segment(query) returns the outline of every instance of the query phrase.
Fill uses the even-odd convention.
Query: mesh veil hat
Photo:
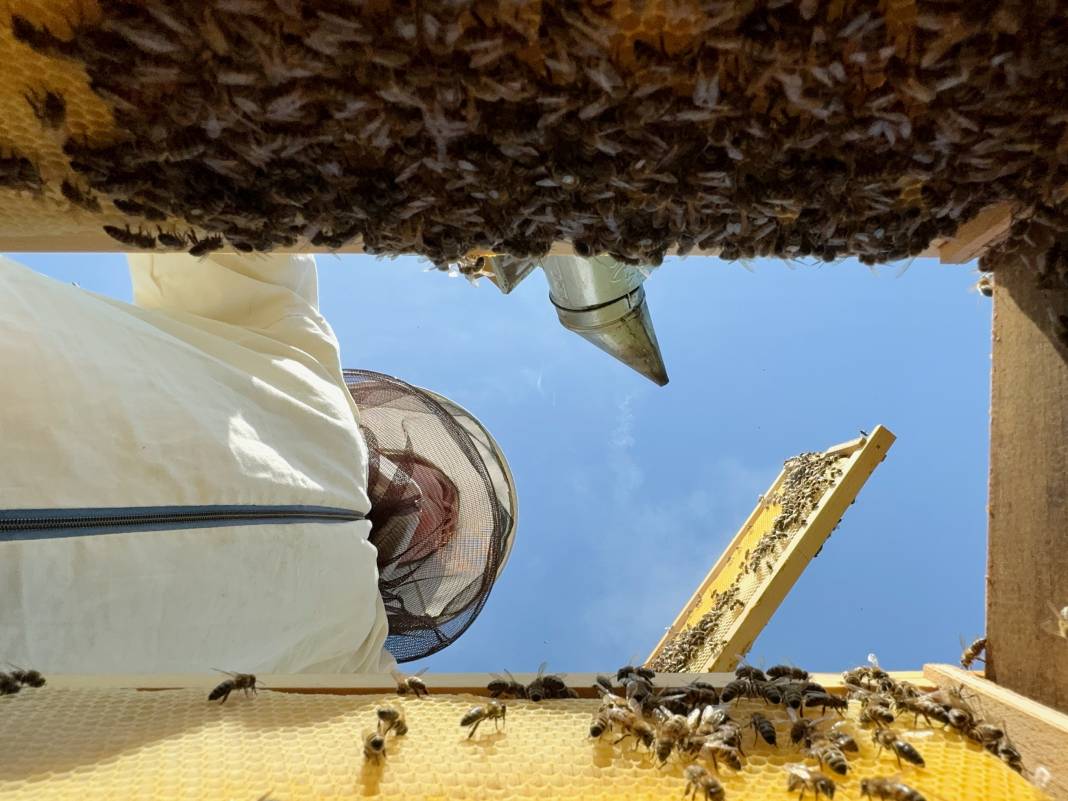
[[[400,663],[415,660],[440,651],[460,636],[481,611],[508,558],[514,539],[517,511],[516,487],[506,461],[496,441],[471,413],[446,398],[384,374],[361,370],[344,370],[345,382],[360,413],[360,426],[369,450],[368,492],[371,502],[371,541],[378,550],[379,585],[389,622],[386,647]]]

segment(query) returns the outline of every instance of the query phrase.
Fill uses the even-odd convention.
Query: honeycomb
[[[83,65],[73,61],[47,56],[14,39],[11,28],[11,15],[16,13],[62,37],[72,35],[71,21],[82,19],[94,19],[100,11],[91,0],[0,0],[0,63],[4,64],[4,75],[0,83],[0,156],[22,155],[37,165],[44,183],[40,193],[0,187],[0,231],[28,238],[92,232],[96,236],[101,223],[121,221],[122,216],[107,203],[102,214],[91,214],[70,204],[59,192],[60,183],[72,174],[61,137],[45,131],[26,98],[53,90],[66,100],[66,130],[72,138],[107,143],[115,138],[115,123],[111,110],[101,97],[92,92]]]
[[[462,714],[485,698],[445,694],[418,699],[390,696],[277,693],[263,690],[255,697],[232,696],[225,705],[206,702],[206,690],[135,691],[44,687],[0,699],[0,801],[120,801],[202,799],[217,801],[254,801],[267,793],[278,801],[349,799],[497,799],[552,798],[602,801],[677,798],[684,793],[683,763],[674,757],[661,769],[645,750],[588,738],[589,719],[599,702],[586,699],[542,702],[510,701],[505,727],[499,732],[486,722],[470,741],[458,724]],[[900,767],[886,751],[878,759],[867,732],[853,725],[861,753],[851,755],[851,774],[838,783],[837,799],[859,799],[860,778],[897,775],[931,801],[968,798],[995,801],[1028,801],[1048,798],[994,757],[954,733],[923,727],[914,731],[903,721],[898,729],[925,757],[927,768]],[[723,767],[720,776],[729,801],[788,798],[784,765],[805,761],[801,753],[788,745],[788,727],[782,712],[743,701],[731,712],[737,720],[758,709],[777,719],[779,748],[752,742],[752,730],[746,730],[746,761],[740,773]],[[406,737],[389,738],[385,765],[373,769],[362,762],[362,734],[374,728],[376,706],[384,701],[404,709],[410,730]],[[855,719],[858,704],[852,703],[847,717]]]

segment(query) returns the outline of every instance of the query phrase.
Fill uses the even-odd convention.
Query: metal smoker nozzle
[[[605,256],[586,258],[574,256],[548,256],[541,263],[550,287],[550,298],[564,327],[576,333],[616,359],[661,386],[669,381],[642,287],[645,276],[640,270]],[[533,263],[494,256],[489,264],[497,279],[495,283],[507,294],[532,270]]]

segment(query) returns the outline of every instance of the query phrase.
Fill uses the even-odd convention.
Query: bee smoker
[[[546,256],[540,263],[550,288],[549,296],[561,323],[567,329],[578,334],[614,358],[661,386],[669,381],[651,319],[642,285],[646,276],[641,270],[606,256],[587,258],[568,256]],[[494,255],[488,262],[494,282],[506,295],[532,271],[535,262]]]

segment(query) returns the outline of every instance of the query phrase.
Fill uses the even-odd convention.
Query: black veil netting
[[[368,517],[372,524],[370,540],[378,550],[379,584],[390,626],[386,646],[398,662],[413,661],[441,650],[460,636],[480,613],[494,584],[506,562],[513,542],[517,512],[516,490],[508,465],[492,436],[469,412],[445,398],[384,374],[362,370],[344,370],[345,382],[360,413],[360,425],[369,449],[368,492],[372,506]]]

